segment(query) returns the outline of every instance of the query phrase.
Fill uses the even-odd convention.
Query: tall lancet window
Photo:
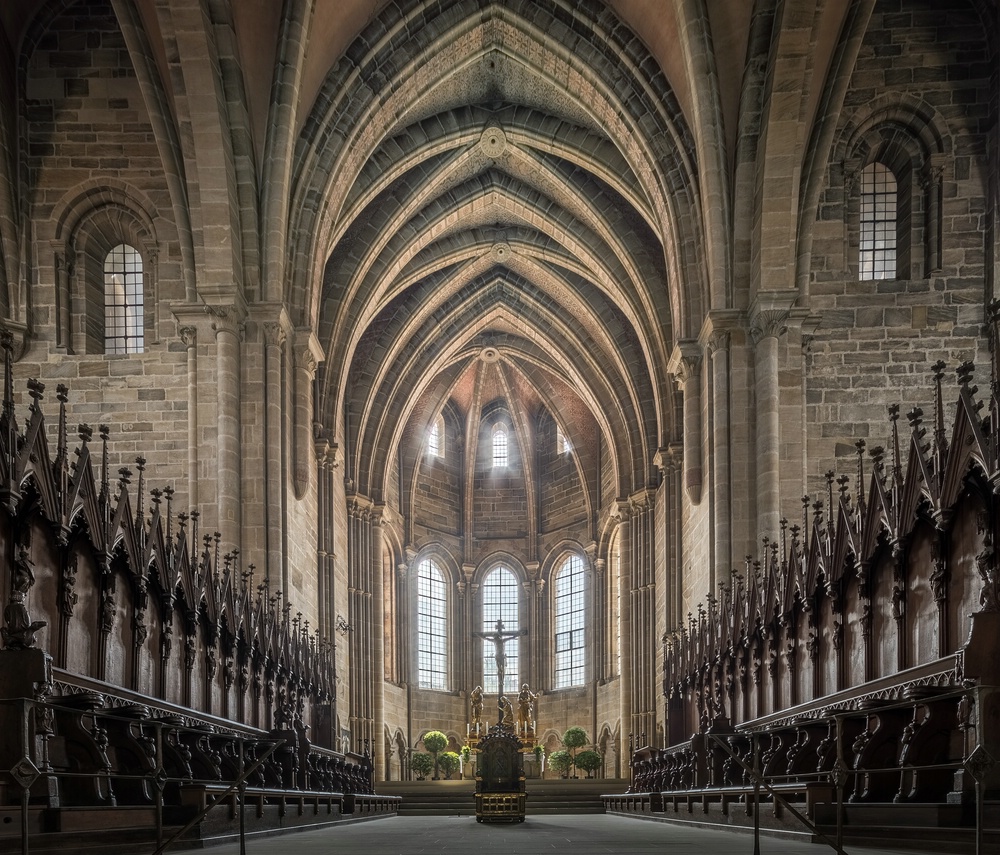
[[[144,349],[143,261],[141,256],[135,248],[125,244],[120,244],[112,249],[106,257],[104,266],[105,282],[105,353],[110,354],[142,353]]]
[[[418,686],[422,688],[443,690],[447,689],[447,587],[440,569],[428,558],[418,564],[417,583],[417,646]]]
[[[583,561],[579,555],[571,555],[556,573],[554,583],[555,658],[554,667],[554,689],[583,685],[585,679],[585,575]]]
[[[897,185],[896,178],[886,165],[875,161],[863,169],[861,174],[860,205],[859,280],[891,279],[896,277],[897,221]]]
[[[490,633],[495,632],[497,620],[502,620],[505,631],[519,629],[519,585],[513,572],[508,567],[500,566],[488,573],[482,585],[483,632]],[[505,641],[506,671],[503,685],[509,698],[516,695],[519,687],[519,639],[515,637]],[[484,639],[482,652],[484,680],[483,687],[486,694],[497,694],[499,689],[495,645],[490,639]]]

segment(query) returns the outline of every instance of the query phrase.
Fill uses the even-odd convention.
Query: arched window
[[[896,277],[897,225],[897,184],[895,176],[887,166],[879,162],[872,162],[861,171],[860,192],[859,280],[890,279]]]
[[[519,629],[519,585],[513,572],[505,566],[500,566],[489,572],[483,582],[482,589],[483,632],[494,632],[498,619],[503,622],[505,631]],[[483,687],[486,694],[497,694],[499,690],[495,646],[491,640],[483,639],[483,668],[484,678]],[[505,689],[516,694],[519,683],[519,641],[517,637],[506,640],[504,647],[506,659]]]
[[[432,425],[428,437],[428,454],[437,457],[442,457],[444,454],[444,432],[443,417],[439,416]]]
[[[417,647],[418,687],[441,690],[447,689],[447,589],[442,572],[430,559],[424,559],[418,564],[417,583]]]
[[[498,426],[493,429],[492,438],[493,464],[494,468],[506,467],[508,464],[508,439],[506,429],[502,426]]]
[[[583,561],[579,555],[571,555],[558,570],[554,579],[554,616],[555,636],[554,689],[583,685],[585,679],[585,577]]]
[[[571,447],[570,442],[561,429],[557,429],[556,446],[557,454],[561,455],[571,452]]]
[[[106,255],[104,267],[104,280],[105,354],[142,353],[144,348],[143,268],[142,257],[136,249],[126,244],[118,244]]]

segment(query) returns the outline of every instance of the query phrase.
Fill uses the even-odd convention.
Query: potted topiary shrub
[[[567,729],[564,734],[562,740],[564,747],[570,751],[572,765],[575,767],[576,751],[589,743],[588,737],[585,731],[582,727],[574,726]]]
[[[445,749],[448,743],[448,738],[442,731],[429,731],[423,737],[423,742],[425,747],[433,756],[433,767],[434,771],[433,780],[438,780],[439,759],[438,754]]]
[[[433,770],[434,764],[433,758],[427,752],[415,752],[411,755],[410,766],[416,776],[417,780],[422,780]]]
[[[444,772],[446,779],[450,780],[452,775],[460,767],[460,760],[459,756],[456,752],[446,751],[441,754],[439,760],[440,769]]]
[[[551,753],[548,758],[548,765],[557,773],[562,777],[567,777],[568,771],[571,767],[573,763],[572,757],[568,751],[564,749],[560,749]]]
[[[586,772],[588,778],[593,777],[592,773],[599,769],[603,763],[603,759],[600,753],[592,749],[588,749],[577,754],[574,759],[574,766]]]

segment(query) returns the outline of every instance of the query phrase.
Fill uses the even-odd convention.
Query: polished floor
[[[246,855],[329,855],[335,853],[370,855],[484,855],[495,853],[523,855],[596,855],[602,853],[677,855],[755,855],[753,835],[603,815],[530,815],[523,824],[480,824],[472,817],[397,817],[337,825],[321,830],[247,839]],[[831,847],[802,840],[779,839],[761,836],[759,855],[824,855],[835,852]],[[848,855],[910,855],[908,850],[863,848],[851,845],[843,848]],[[238,842],[196,851],[204,855],[241,855]]]

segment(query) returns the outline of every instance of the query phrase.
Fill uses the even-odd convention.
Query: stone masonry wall
[[[866,438],[869,446],[886,443],[884,432],[886,405],[914,398],[914,390],[925,390],[925,417],[932,416],[930,365],[940,358],[951,372],[961,361],[975,360],[980,369],[987,364],[982,335],[985,263],[982,227],[985,208],[986,129],[989,112],[989,68],[982,23],[971,4],[952,3],[944,16],[933,2],[878,2],[847,92],[839,135],[845,141],[878,109],[899,123],[918,109],[931,128],[913,127],[912,135],[940,135],[944,158],[924,165],[925,173],[916,177],[912,208],[915,230],[924,243],[914,248],[909,270],[898,271],[901,278],[858,282],[856,201],[852,200],[851,170],[865,164],[850,161],[847,143],[835,148],[815,230],[809,307],[821,320],[807,346],[808,471],[818,478],[828,468],[853,474],[856,438]],[[929,194],[927,180],[939,167],[941,185],[940,268],[927,270]],[[822,486],[814,479],[810,492]]]
[[[412,516],[415,534],[422,531],[427,538],[444,532],[456,536],[461,530],[461,503],[462,489],[461,476],[463,460],[458,427],[448,419],[444,419],[444,457],[433,457],[425,452],[420,456],[419,467],[413,501]]]
[[[476,456],[473,501],[473,533],[476,538],[487,541],[524,538],[528,529],[524,458],[527,451],[521,448],[509,414],[498,412],[481,423],[478,452]],[[493,467],[492,434],[496,424],[503,424],[507,431],[508,465],[503,469]],[[488,553],[494,550],[487,546]]]
[[[67,346],[56,347],[56,258],[62,256],[76,304],[82,297],[81,270],[74,267],[74,257],[65,258],[67,239],[56,240],[59,221],[81,193],[112,184],[149,218],[155,230],[157,256],[143,258],[148,283],[155,280],[156,293],[147,293],[146,300],[177,300],[183,296],[179,248],[161,161],[141,93],[110,4],[100,1],[73,6],[56,18],[31,55],[26,82],[29,197],[33,227],[34,280],[31,284],[30,347],[18,370],[20,376],[40,377],[54,394],[56,382],[70,386],[71,423],[110,424],[112,472],[120,465],[135,467],[135,455],[143,453],[158,485],[173,484],[179,508],[187,507],[186,449],[187,421],[186,347],[178,338],[174,324],[154,311],[147,311],[145,351],[141,354],[114,356],[76,352],[69,358],[56,358]]]
[[[584,487],[581,483],[572,453],[557,453],[557,425],[551,417],[540,419],[537,437],[537,455],[540,488],[541,530],[543,534],[559,532],[579,527],[586,523],[586,506],[584,502]]]

